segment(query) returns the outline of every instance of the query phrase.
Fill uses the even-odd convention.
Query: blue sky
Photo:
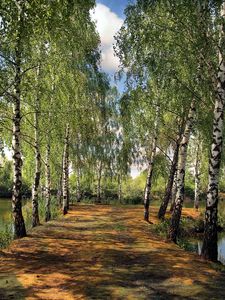
[[[121,18],[124,18],[124,16],[123,12],[128,3],[128,0],[100,0],[102,1],[97,1],[97,3],[100,3],[106,5],[108,7],[114,12]]]

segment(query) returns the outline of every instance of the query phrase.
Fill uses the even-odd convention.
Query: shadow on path
[[[200,259],[197,255],[186,252],[175,245],[165,242],[151,231],[151,225],[142,221],[142,207],[85,206],[81,205],[76,207],[65,217],[34,229],[29,237],[13,242],[9,249],[5,250],[0,259],[0,299],[42,299],[46,300],[95,299],[215,299],[224,299],[225,276],[214,269],[212,265]],[[153,215],[157,214],[153,209]]]

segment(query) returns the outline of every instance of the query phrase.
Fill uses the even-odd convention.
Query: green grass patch
[[[10,244],[13,239],[13,235],[12,226],[13,225],[7,224],[0,230],[0,247],[1,249],[5,248]]]
[[[119,223],[113,226],[113,228],[114,230],[119,231],[126,231],[127,229],[128,228],[124,225]]]
[[[184,238],[178,238],[177,242],[178,246],[187,251],[193,252],[197,252],[198,248],[197,244],[194,241],[190,241]]]
[[[165,220],[157,224],[154,224],[152,227],[155,233],[165,238],[167,237],[168,232],[170,224],[170,220],[168,219]]]

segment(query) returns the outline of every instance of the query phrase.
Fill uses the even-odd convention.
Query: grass
[[[120,223],[118,223],[114,225],[114,230],[119,231],[126,231],[127,229],[128,228],[124,225]]]
[[[8,224],[6,224],[0,231],[0,249],[6,248],[10,243],[13,239],[12,225]]]
[[[203,220],[200,215],[200,219],[195,219],[191,217],[182,217],[180,221],[180,225],[177,243],[181,248],[187,251],[196,252],[197,250],[197,245],[189,238],[194,238],[198,236],[197,232],[196,234],[194,228],[203,226]],[[168,233],[170,224],[170,219],[166,219],[163,221],[153,225],[153,229],[156,234],[164,238],[167,238]]]
[[[170,221],[171,220],[167,219],[163,221],[158,223],[159,224],[153,224],[153,229],[156,234],[161,236],[162,237],[166,238],[167,236],[168,231],[169,229]]]
[[[179,238],[177,242],[178,246],[187,251],[194,252],[196,253],[198,249],[197,244],[192,241],[187,240],[183,238]]]

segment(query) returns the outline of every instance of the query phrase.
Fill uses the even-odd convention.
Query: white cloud
[[[96,22],[96,26],[99,33],[101,39],[102,61],[102,66],[105,71],[116,71],[118,68],[119,64],[119,60],[114,54],[113,48],[113,44],[115,41],[114,37],[121,27],[124,21],[120,18],[106,6],[102,4],[98,3],[94,11],[91,12],[92,19]]]
[[[102,53],[102,66],[104,70],[110,71],[114,71],[118,70],[119,64],[120,63],[119,59],[114,53],[113,46],[111,46],[109,47],[103,48]]]

